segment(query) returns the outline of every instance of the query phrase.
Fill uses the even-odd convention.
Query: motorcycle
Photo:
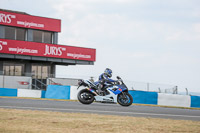
[[[109,86],[104,89],[103,93],[99,91],[98,87],[99,83],[97,82],[93,82],[89,80],[79,80],[78,82],[78,86],[77,90],[82,86],[86,88],[81,90],[80,90],[77,96],[79,101],[83,104],[90,104],[94,102],[94,101],[98,102],[107,103],[118,103],[122,106],[129,106],[133,103],[133,99],[131,95],[128,93],[128,89],[126,85],[124,83],[122,79],[118,76],[117,75],[117,79],[118,79],[116,83]]]

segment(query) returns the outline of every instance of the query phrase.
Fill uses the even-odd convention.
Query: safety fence
[[[200,108],[200,96],[190,96],[184,95],[170,94],[160,93],[154,92],[140,91],[129,90],[129,93],[132,95],[133,99],[133,103],[142,104],[146,104],[161,105],[168,106],[187,107],[191,107]],[[46,91],[42,90],[36,90],[20,89],[14,88],[16,89],[6,88],[0,88],[0,96],[19,97],[26,97],[41,98],[60,99],[64,99],[77,100],[77,95],[78,93],[77,86],[70,86],[52,85],[48,85],[47,89]]]

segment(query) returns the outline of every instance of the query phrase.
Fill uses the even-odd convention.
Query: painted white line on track
[[[72,111],[79,112],[98,113],[104,113],[119,114],[127,114],[138,115],[142,115],[157,116],[165,116],[178,117],[197,118],[197,117],[200,118],[200,116],[196,116],[192,115],[194,116],[186,115],[182,115],[166,114],[160,114],[150,113],[146,113],[130,112],[122,112],[112,111],[108,111],[92,110],[85,110],[75,109],[71,109],[55,108],[46,108],[30,107],[26,107],[10,106],[0,106],[0,108],[5,108],[20,109],[29,109],[38,110],[42,110],[57,111],[55,110],[60,111]]]

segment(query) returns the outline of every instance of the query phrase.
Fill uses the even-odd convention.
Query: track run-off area
[[[95,102],[89,105],[84,105],[80,103],[77,101],[64,101],[50,100],[34,99],[12,98],[7,98],[1,97],[0,100],[0,108],[18,109],[29,110],[36,110],[49,111],[60,112],[81,113],[99,114],[110,115],[128,116],[139,117],[160,118],[168,119],[183,120],[187,120],[200,121],[200,109],[180,108],[174,108],[166,107],[138,105],[134,105],[134,104],[128,107],[124,107],[117,104],[99,103]]]

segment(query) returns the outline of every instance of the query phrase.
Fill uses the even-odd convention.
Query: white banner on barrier
[[[191,100],[190,96],[181,95],[171,94],[158,93],[158,105],[171,106],[186,107],[190,107],[191,101]]]
[[[22,89],[18,89],[17,93],[17,97],[28,97],[37,98],[41,98],[41,90],[34,90]]]
[[[70,91],[70,99],[73,100],[77,100],[77,95],[80,90],[84,88],[82,88],[80,87],[77,91],[77,87],[79,86],[71,86]]]
[[[0,88],[4,88],[4,84],[3,81],[4,83],[3,76],[0,76]]]

